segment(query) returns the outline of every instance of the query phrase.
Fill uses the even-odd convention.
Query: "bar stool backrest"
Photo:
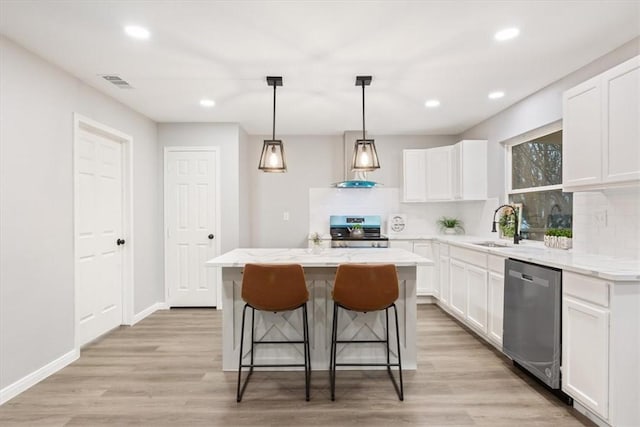
[[[399,295],[397,272],[394,264],[342,264],[337,268],[333,292],[333,300],[345,308],[356,311],[372,311],[385,309],[395,302]]]
[[[241,296],[244,301],[256,309],[273,312],[291,310],[297,308],[308,301],[308,292],[305,280],[304,271],[301,265],[297,264],[245,264],[243,275]]]

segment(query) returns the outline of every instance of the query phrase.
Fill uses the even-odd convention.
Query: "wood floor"
[[[235,401],[236,374],[221,372],[221,312],[203,309],[178,309],[157,312],[131,328],[122,327],[84,349],[79,360],[0,407],[0,425],[58,425],[81,426],[120,425],[156,426],[165,425],[194,426],[204,425],[237,426],[328,425],[409,426],[568,426],[591,425],[589,421],[548,393],[513,367],[507,359],[475,337],[435,306],[420,305],[418,311],[418,371],[405,371],[405,402],[399,401],[385,372],[338,372],[335,402],[330,402],[327,371],[313,372],[310,403],[304,401],[304,381],[302,372],[255,372],[240,404]]]

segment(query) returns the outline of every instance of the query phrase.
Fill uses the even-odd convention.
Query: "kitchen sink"
[[[502,248],[507,247],[509,246],[505,243],[498,242],[492,241],[487,241],[483,242],[473,242],[470,244],[486,247],[495,247]]]

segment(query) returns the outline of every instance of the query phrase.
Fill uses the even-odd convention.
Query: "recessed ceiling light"
[[[488,99],[498,99],[504,97],[505,93],[501,91],[495,91],[490,93],[489,93],[488,97],[490,98]]]
[[[140,39],[149,39],[150,35],[150,34],[149,30],[143,27],[134,25],[129,25],[124,28],[125,33],[131,37],[133,38]]]
[[[210,99],[204,99],[200,100],[200,105],[203,107],[211,107],[215,106],[215,101]]]
[[[426,107],[433,108],[437,107],[440,105],[440,101],[436,99],[426,100],[425,105]]]
[[[495,33],[494,38],[499,41],[503,41],[508,40],[514,38],[518,36],[520,31],[518,28],[512,27],[514,28],[509,28],[501,30]]]

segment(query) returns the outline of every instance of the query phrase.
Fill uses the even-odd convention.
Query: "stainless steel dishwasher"
[[[561,270],[507,258],[505,265],[504,314],[503,339],[503,351],[514,361],[552,389],[560,389],[561,337]]]

